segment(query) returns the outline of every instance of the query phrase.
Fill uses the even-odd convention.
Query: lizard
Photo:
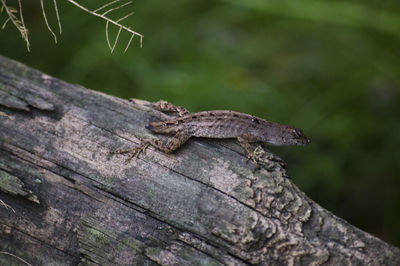
[[[138,137],[141,142],[138,146],[132,149],[118,150],[111,153],[115,154],[132,153],[128,160],[143,152],[150,145],[166,153],[170,153],[181,147],[189,138],[194,137],[225,139],[229,139],[236,138],[248,155],[247,160],[251,159],[256,163],[261,158],[264,153],[258,147],[254,149],[251,143],[265,143],[276,146],[297,145],[305,145],[310,142],[301,129],[290,126],[282,125],[262,119],[258,117],[247,114],[229,110],[224,110],[204,111],[195,113],[191,113],[183,107],[173,105],[163,100],[157,102],[153,105],[156,110],[178,114],[175,118],[163,121],[151,122],[144,127],[153,133],[171,135],[173,136],[165,143],[159,139]]]

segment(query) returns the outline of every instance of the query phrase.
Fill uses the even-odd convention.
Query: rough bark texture
[[[232,141],[199,139],[191,140],[175,154],[165,154],[150,148],[138,158],[125,162],[126,156],[109,154],[115,149],[133,147],[139,143],[135,135],[151,136],[144,126],[147,122],[164,118],[164,114],[154,110],[148,102],[138,100],[133,103],[58,80],[6,58],[0,58],[0,265],[23,263],[5,252],[15,255],[34,265],[71,265],[80,264],[123,265],[135,264],[140,265],[246,265],[250,264],[287,265],[400,265],[400,250],[356,228],[322,208],[311,200],[294,185],[281,165],[273,160],[274,155],[268,153],[258,169],[252,162],[247,162],[240,147]]]

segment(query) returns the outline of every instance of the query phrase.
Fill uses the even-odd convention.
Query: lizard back
[[[145,127],[156,133],[167,134],[185,133],[190,136],[212,138],[236,138],[245,134],[251,136],[254,142],[266,142],[275,145],[300,145],[307,144],[309,141],[300,130],[293,127],[278,124],[250,115],[238,112],[227,110],[218,110],[214,111],[206,111],[195,113],[189,113],[183,116],[164,121],[157,122],[153,122]]]

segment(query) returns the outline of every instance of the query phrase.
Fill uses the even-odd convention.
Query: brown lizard
[[[257,148],[255,150],[250,143],[266,143],[279,146],[286,145],[305,145],[310,142],[301,130],[296,128],[275,123],[250,115],[238,112],[227,110],[206,111],[195,113],[191,113],[182,107],[175,106],[165,101],[159,101],[153,105],[158,111],[177,113],[178,117],[169,120],[157,122],[152,122],[144,127],[155,133],[173,135],[166,143],[158,139],[150,138],[141,138],[141,145],[132,149],[114,151],[113,154],[132,153],[128,160],[143,151],[150,145],[151,145],[164,152],[170,153],[182,146],[190,137],[216,138],[220,139],[231,138],[236,138],[241,146],[244,148],[250,158],[256,162],[264,153]]]

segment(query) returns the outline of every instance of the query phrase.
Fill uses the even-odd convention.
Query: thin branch
[[[143,35],[139,33],[134,31],[128,27],[122,25],[116,21],[113,20],[105,16],[105,14],[120,8],[127,5],[131,3],[132,2],[128,2],[115,8],[113,8],[109,10],[102,14],[96,13],[98,11],[105,8],[105,7],[110,5],[110,4],[102,6],[94,11],[92,11],[74,1],[75,0],[67,0],[67,1],[81,9],[88,13],[101,18],[107,22],[113,24],[121,29],[123,29],[128,32],[132,34],[132,36],[136,35],[139,36],[140,40],[140,47],[142,47]],[[106,36],[108,39],[108,32],[107,34],[108,29],[108,25],[106,24],[107,29],[106,30]],[[119,1],[114,1],[111,3],[115,3]],[[109,42],[109,47],[111,47],[111,45]],[[131,41],[129,41],[130,45]]]
[[[133,39],[136,34],[140,39],[140,47],[142,47],[143,40],[144,36],[141,34],[132,30],[130,27],[123,26],[120,22],[125,19],[132,15],[135,12],[132,12],[122,17],[117,20],[109,19],[106,15],[112,12],[122,8],[132,3],[132,0],[107,10],[101,14],[98,12],[120,1],[121,0],[115,0],[108,3],[92,11],[81,5],[74,0],[67,0],[67,1],[88,13],[101,18],[106,21],[106,38],[109,47],[112,53],[119,39],[120,34],[122,30],[124,30],[131,34],[129,41],[124,51],[124,54],[129,47]],[[24,23],[21,0],[18,0],[19,11],[15,8],[7,5],[5,0],[0,0],[1,5],[0,12],[6,11],[8,17],[2,26],[3,30],[10,20],[14,25],[20,32],[22,37],[25,41],[27,46],[27,50],[29,51],[30,44],[28,38],[28,31]],[[57,37],[55,33],[52,29],[49,23],[46,13],[43,0],[40,0],[43,18],[44,18],[46,26],[54,38],[54,39],[57,44]],[[112,45],[109,38],[109,23],[113,24],[119,28],[116,38]],[[56,13],[56,17],[60,34],[62,33],[62,28],[58,9],[57,0],[53,0],[54,8]],[[17,17],[19,12],[19,18]]]
[[[0,250],[0,254],[3,254],[11,256],[16,258],[22,262],[30,266],[32,266],[32,264],[31,264],[19,257],[13,254],[7,252],[1,251]]]
[[[7,26],[6,25],[11,19],[8,17],[2,26],[2,30],[3,29]]]
[[[132,3],[130,0],[129,2],[127,2],[121,5],[114,8],[112,8],[108,10],[102,14],[104,16],[109,13],[111,12],[119,9]]]
[[[112,53],[118,41],[122,28],[119,28],[119,30],[115,40],[114,45],[111,51]]]
[[[117,34],[116,38],[113,45],[111,47],[110,39],[109,41],[108,28],[109,23],[107,20],[106,25],[106,39],[109,47],[111,51],[111,53],[113,52],[114,48],[115,48],[121,32],[122,28],[119,28],[119,30]]]
[[[126,47],[127,48],[125,48],[123,53],[125,53],[129,47],[134,37],[134,35],[132,34],[130,39]]]
[[[121,0],[117,0],[110,2],[102,6],[95,10],[92,11],[95,13],[96,13],[102,9],[103,9],[108,6],[120,1]]]
[[[132,12],[123,17],[115,21],[118,22],[119,22],[134,14],[134,12]]]
[[[5,203],[3,202],[5,201],[0,200],[0,204],[4,206],[7,210],[10,209],[15,213],[16,213],[14,209],[9,205]]]
[[[109,38],[108,33],[109,30],[108,29],[109,22],[107,20],[106,22],[106,29],[105,27],[106,39],[107,43],[111,51],[111,49],[112,49]]]
[[[57,20],[58,22],[60,36],[62,33],[62,29],[59,15],[58,8],[56,0],[53,0],[56,13]]]
[[[55,34],[51,28],[48,22],[44,7],[43,0],[40,0],[42,11],[43,17],[45,21],[47,27],[49,31],[50,31],[54,38],[56,44],[57,42],[57,38]]]
[[[3,23],[2,29],[5,29],[4,28],[8,22],[9,21],[11,21],[18,30],[20,32],[21,36],[26,43],[27,49],[29,51],[30,44],[29,42],[28,35],[28,31],[24,23],[22,12],[22,5],[20,0],[18,0],[19,10],[20,19],[19,19],[14,15],[18,13],[18,11],[14,8],[6,5],[6,0],[0,0],[2,5],[1,12],[5,10],[8,16],[8,18],[4,24]]]
[[[24,28],[26,29],[26,27],[24,23],[24,19],[22,13],[22,5],[20,0],[18,0],[19,11],[21,24],[23,27]]]

